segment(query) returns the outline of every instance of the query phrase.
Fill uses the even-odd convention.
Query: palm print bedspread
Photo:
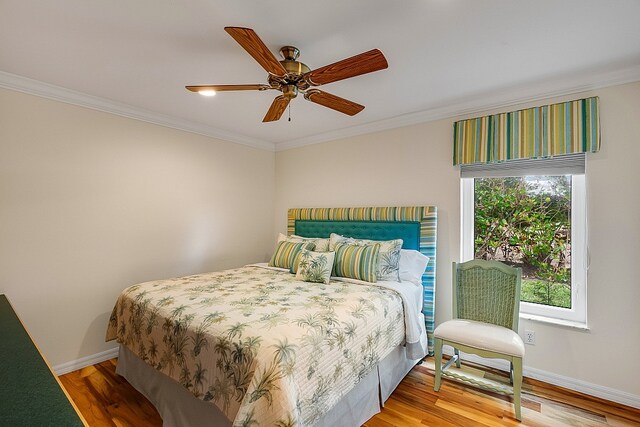
[[[117,300],[108,325],[107,340],[116,339],[147,363],[182,384],[196,397],[216,405],[237,426],[310,426],[329,410],[382,359],[405,339],[402,300],[395,291],[375,286],[334,281],[326,285],[299,281],[290,273],[257,267],[244,268],[144,283],[126,288]]]

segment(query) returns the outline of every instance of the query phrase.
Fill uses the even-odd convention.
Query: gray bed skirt
[[[116,372],[123,377],[155,406],[163,420],[163,427],[222,427],[233,425],[215,405],[196,398],[188,391],[174,380],[149,366],[121,344]],[[398,346],[328,412],[314,426],[319,427],[353,427],[360,426],[381,410],[383,404],[414,365],[420,362],[406,359],[404,346]]]

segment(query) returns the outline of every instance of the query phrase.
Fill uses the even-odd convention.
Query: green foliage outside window
[[[571,176],[538,176],[534,177],[495,178],[475,178],[475,207],[474,240],[475,258],[491,260],[497,260],[523,268],[522,301],[571,308],[571,272],[570,268],[571,238]]]

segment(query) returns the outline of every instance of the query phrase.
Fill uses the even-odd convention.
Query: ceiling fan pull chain
[[[288,112],[289,118],[288,116],[288,121],[291,122],[291,103],[289,103],[288,108]]]

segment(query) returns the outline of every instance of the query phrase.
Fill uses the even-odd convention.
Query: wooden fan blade
[[[329,93],[316,89],[310,89],[304,94],[305,99],[351,116],[355,115],[364,109],[364,106]]]
[[[252,29],[239,27],[225,27],[225,31],[232,37],[269,73],[276,76],[284,76],[287,72],[281,63],[276,58],[259,37]]]
[[[304,76],[305,80],[313,86],[317,86],[360,75],[388,68],[387,60],[379,49],[374,49],[369,51],[308,72]]]
[[[230,91],[253,90],[265,90],[270,89],[270,85],[258,84],[247,84],[245,85],[208,85],[186,86],[186,89],[193,92],[208,91],[213,91],[217,92],[222,91]]]
[[[282,95],[276,97],[272,103],[270,107],[263,120],[263,122],[268,122],[275,121],[279,120],[286,109],[290,101],[290,99]]]

